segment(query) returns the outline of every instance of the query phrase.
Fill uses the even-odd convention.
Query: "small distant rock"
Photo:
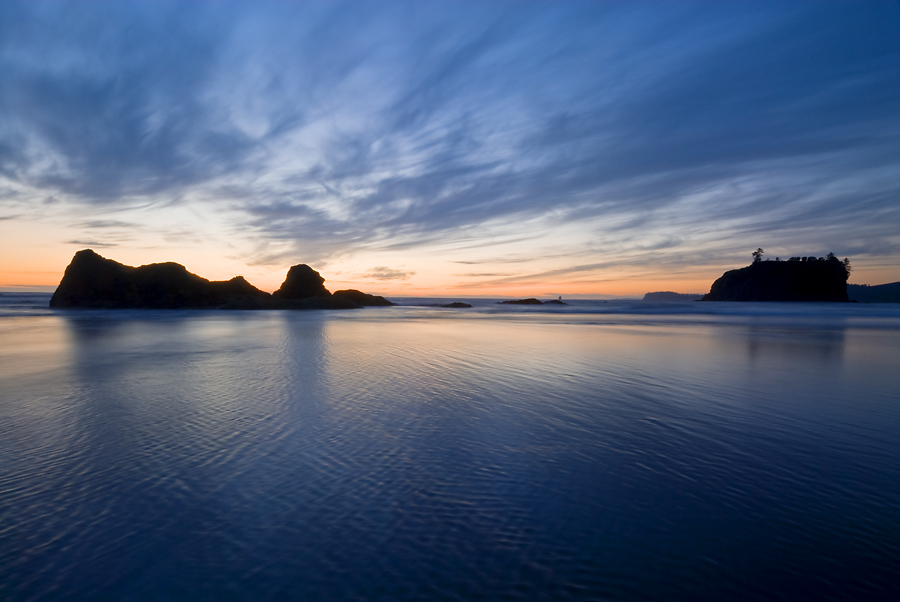
[[[543,305],[543,302],[535,298],[526,298],[528,299],[512,300],[507,300],[499,302],[501,304],[528,305]]]
[[[562,305],[568,305],[560,299],[554,299],[556,300],[552,300],[545,302],[545,304]]]
[[[340,290],[333,293],[333,297],[340,299],[346,299],[355,303],[360,306],[366,307],[387,306],[392,306],[396,304],[380,296],[364,293],[355,289],[348,289],[346,290]]]
[[[473,306],[467,303],[461,302],[454,302],[446,304],[440,305],[440,307],[447,308],[472,308]]]

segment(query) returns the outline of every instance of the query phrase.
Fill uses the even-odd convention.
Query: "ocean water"
[[[46,309],[47,295],[0,295],[0,600],[45,600],[895,600],[900,599],[900,307],[883,305],[574,302],[569,306],[509,307],[482,300],[466,311],[409,305],[341,312],[57,311]]]

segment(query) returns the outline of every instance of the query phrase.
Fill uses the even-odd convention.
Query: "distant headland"
[[[210,281],[190,272],[181,264],[170,262],[131,267],[103,257],[88,248],[75,254],[49,303],[54,308],[141,309],[350,309],[368,306],[388,306],[394,304],[383,297],[364,293],[353,289],[330,292],[324,286],[324,280],[317,271],[304,264],[291,267],[284,282],[278,290],[270,294],[255,287],[239,275],[227,281]]]
[[[650,302],[672,302],[695,301],[702,299],[705,295],[701,294],[689,294],[666,291],[659,292],[650,292],[645,294],[642,300]]]
[[[831,253],[824,257],[793,257],[788,260],[763,260],[763,249],[758,249],[753,254],[753,261],[748,267],[727,271],[713,283],[709,293],[702,297],[703,301],[828,302],[848,302],[847,282],[851,268],[849,259],[840,260]]]
[[[862,303],[900,303],[900,282],[877,285],[848,284],[848,295],[851,301]]]

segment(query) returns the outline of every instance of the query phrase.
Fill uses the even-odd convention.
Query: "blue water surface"
[[[403,300],[408,305],[351,311],[57,311],[46,308],[47,295],[0,296],[0,600],[896,600],[900,588],[900,307],[886,305],[573,302],[566,306],[511,307],[478,300],[470,310],[425,307],[422,300]]]

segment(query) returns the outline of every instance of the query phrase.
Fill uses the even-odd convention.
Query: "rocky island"
[[[535,298],[526,298],[528,299],[510,300],[505,300],[497,303],[503,304],[526,305],[543,305],[543,302]]]
[[[701,301],[826,302],[848,302],[847,281],[851,267],[848,259],[840,260],[830,253],[825,257],[794,257],[786,261],[776,260],[762,261],[762,248],[753,253],[754,261],[748,267],[727,271],[714,282],[709,292]]]
[[[557,305],[568,305],[560,299],[551,300],[544,302],[534,298],[527,298],[525,299],[500,301],[499,304],[522,305],[544,305],[548,304]]]
[[[255,287],[240,276],[227,281],[210,281],[190,272],[182,265],[171,262],[131,267],[103,257],[87,248],[76,253],[66,270],[62,280],[50,300],[50,307],[60,308],[135,309],[348,309],[370,306],[394,305],[383,297],[368,294],[352,289],[331,293],[324,287],[324,280],[319,273],[304,264],[291,267],[283,284],[275,293],[270,294]]]

